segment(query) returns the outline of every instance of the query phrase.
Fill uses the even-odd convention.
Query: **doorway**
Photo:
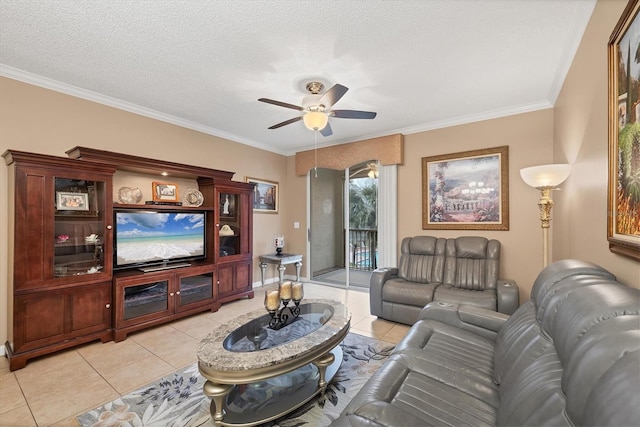
[[[309,186],[309,261],[311,280],[330,285],[342,287],[356,287],[368,290],[371,271],[377,267],[377,213],[378,209],[377,194],[378,163],[374,161],[359,163],[350,168],[340,171],[322,168],[310,171]]]

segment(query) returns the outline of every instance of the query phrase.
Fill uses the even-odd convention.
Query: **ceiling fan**
[[[336,84],[323,94],[319,93],[325,86],[319,82],[309,82],[305,88],[311,93],[303,98],[302,106],[295,105],[275,100],[264,98],[257,99],[259,101],[304,112],[304,114],[271,126],[267,129],[276,129],[289,124],[302,120],[307,128],[311,130],[318,131],[325,137],[332,135],[332,129],[327,119],[330,117],[353,119],[372,119],[376,117],[376,112],[353,110],[331,110],[330,108],[341,99],[344,94],[348,91],[348,88],[340,84]]]

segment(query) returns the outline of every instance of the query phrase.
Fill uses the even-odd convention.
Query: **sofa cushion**
[[[603,374],[628,352],[640,350],[640,317],[633,315],[626,315],[605,320],[595,325],[581,338],[564,367],[562,382],[563,391],[567,398],[566,412],[576,424],[583,424],[583,417],[590,395],[598,386],[599,381]],[[640,384],[639,377],[635,377],[635,385],[636,394],[640,393]],[[634,381],[631,375],[626,381]],[[640,417],[636,420],[640,421]]]
[[[421,283],[408,281],[400,278],[396,278],[388,280],[382,290],[382,297],[383,301],[388,302],[407,305],[416,306],[421,308],[433,300],[433,293],[437,284],[429,283]]]
[[[500,248],[500,242],[496,240],[489,240],[483,237],[473,236],[466,236],[453,239],[448,239],[446,243],[446,256],[443,283],[449,285],[463,289],[475,290],[496,289],[499,272]]]
[[[496,292],[492,289],[482,290],[484,291],[476,290],[463,289],[449,285],[442,285],[436,288],[433,299],[436,301],[458,304],[466,304],[487,309],[489,310],[496,311]]]
[[[539,274],[534,282],[531,292],[531,298],[536,306],[537,312],[536,316],[538,320],[542,319],[548,300],[556,297],[557,293],[561,299],[572,287],[588,285],[590,283],[575,281],[577,276],[593,279],[598,277],[615,281],[615,276],[606,270],[592,263],[579,260],[562,260],[553,263],[548,266]]]
[[[601,278],[590,280],[579,278],[578,281],[583,281],[590,284],[570,291],[565,298],[555,301],[555,304],[549,304],[542,319],[541,328],[545,334],[551,336],[556,350],[563,365],[567,364],[576,345],[593,327],[599,323],[618,316],[640,314],[640,302],[637,289],[630,288],[624,285]]]
[[[427,357],[431,360],[436,360],[453,369],[466,370],[471,375],[483,377],[487,375],[491,376],[493,369],[493,360],[494,346],[493,342],[478,335],[440,322],[429,320],[417,321],[404,338],[395,348],[394,353],[405,352],[409,350],[417,349],[421,351],[423,357]],[[493,383],[493,379],[489,378],[487,383]]]
[[[416,323],[406,337],[394,350],[394,355],[401,356],[405,364],[417,373],[463,392],[480,400],[494,407],[498,407],[499,399],[498,390],[491,373],[492,369],[493,347],[491,341],[480,337],[470,332],[435,321],[424,320]]]
[[[516,373],[515,378],[500,385],[500,404],[498,412],[498,425],[508,426],[529,425],[549,426],[572,425],[564,414],[565,404],[565,398],[561,388],[562,365],[551,345],[547,350],[521,371]]]
[[[600,427],[605,425],[618,426],[628,426],[637,425],[640,418],[640,381],[640,351],[633,351],[626,354],[618,360],[602,375],[590,394],[586,403],[582,422],[584,426],[593,427]],[[635,390],[631,394],[628,390]]]
[[[494,378],[497,385],[514,380],[518,374],[553,346],[552,342],[544,337],[540,330],[538,323],[535,321],[536,311],[532,299],[525,303],[512,315],[498,332],[494,355]]]
[[[446,239],[427,236],[417,236],[404,238],[401,245],[401,255],[398,268],[398,277],[402,278],[408,281],[420,283],[442,283],[443,275],[445,253]]]
[[[444,384],[438,380],[418,372],[418,365],[414,359],[394,353],[372,377],[363,388],[346,407],[343,413],[353,414],[373,421],[381,425],[414,426],[440,425],[471,426],[495,426],[496,414],[495,407],[454,387]]]

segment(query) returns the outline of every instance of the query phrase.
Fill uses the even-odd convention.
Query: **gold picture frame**
[[[152,182],[152,195],[153,201],[174,202],[178,202],[178,188],[177,184],[160,182]]]
[[[508,146],[497,147],[422,158],[422,191],[423,203],[422,216],[422,229],[471,230],[509,230]]]
[[[260,213],[278,213],[279,205],[279,186],[278,182],[249,177],[245,177],[246,182],[254,184],[253,211]]]
[[[608,45],[608,63],[609,67],[608,86],[609,120],[609,148],[607,237],[611,252],[640,260],[640,64],[637,59],[640,54],[640,20],[638,16],[639,0],[633,0],[628,3],[610,38]]]

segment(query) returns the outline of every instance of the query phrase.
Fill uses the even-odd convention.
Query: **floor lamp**
[[[553,205],[553,201],[550,196],[550,192],[555,189],[567,179],[570,173],[571,167],[569,164],[550,164],[525,168],[520,170],[521,177],[528,185],[541,191],[541,197],[538,203],[540,214],[541,227],[543,231],[543,268],[549,264],[549,232],[551,217],[551,210]]]

